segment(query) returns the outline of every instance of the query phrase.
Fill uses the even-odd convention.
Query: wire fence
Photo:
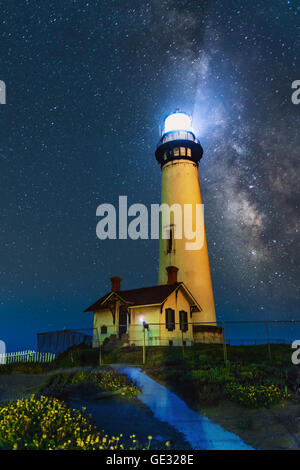
[[[268,321],[230,321],[213,323],[189,322],[145,322],[120,324],[116,322],[112,324],[101,324],[96,322],[95,328],[88,329],[66,330],[38,334],[38,350],[59,354],[67,349],[81,345],[94,351],[98,356],[98,364],[109,364],[117,362],[123,362],[135,364],[146,364],[161,360],[162,355],[171,356],[179,361],[183,359],[195,362],[210,360],[229,362],[258,362],[265,361],[278,362],[283,356],[289,357],[292,352],[291,345],[293,341],[300,338],[300,320]]]
[[[222,360],[226,363],[243,361],[252,362],[270,361],[275,362],[285,357],[290,357],[291,351],[291,343],[296,339],[300,338],[300,320],[293,320],[289,321],[233,321],[212,323],[190,322],[153,323],[125,324],[97,325],[98,346],[100,350],[100,362],[115,360],[116,355],[106,353],[122,349],[127,362],[136,362],[136,356],[141,364],[151,363],[157,349],[164,349],[173,350],[174,357],[181,358],[192,357],[192,361],[210,359]]]
[[[51,352],[56,354],[60,354],[72,347],[78,345],[84,345],[92,347],[98,342],[97,334],[97,330],[94,328],[82,328],[80,329],[67,329],[54,331],[50,332],[40,333],[37,334],[37,348],[38,352],[42,352],[46,353]]]

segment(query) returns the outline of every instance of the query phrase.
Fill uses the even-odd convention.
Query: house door
[[[125,334],[127,330],[127,308],[124,306],[120,306],[119,311],[119,338],[121,338],[123,334]]]

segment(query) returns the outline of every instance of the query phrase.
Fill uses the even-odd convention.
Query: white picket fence
[[[55,359],[56,355],[53,353],[42,353],[30,350],[23,351],[1,354],[0,355],[0,365],[14,363],[22,362],[31,363],[46,363],[51,362]]]

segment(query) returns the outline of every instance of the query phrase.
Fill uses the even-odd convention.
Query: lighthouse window
[[[169,331],[173,331],[175,328],[175,311],[172,309],[171,308],[167,308],[165,312],[166,312],[166,329]]]
[[[184,147],[180,147],[180,154],[181,156],[185,156],[186,154],[186,148]]]
[[[172,229],[168,231],[168,238],[166,239],[167,245],[167,253],[171,253],[173,249],[173,231]]]
[[[167,153],[165,152],[163,157],[164,159],[164,161],[166,161],[168,157]]]
[[[179,313],[180,327],[180,329],[182,332],[186,332],[188,329],[188,316],[186,311],[181,310]]]
[[[174,154],[174,156],[179,156],[179,148],[174,148],[173,152]]]
[[[187,148],[187,156],[191,157],[191,148]]]

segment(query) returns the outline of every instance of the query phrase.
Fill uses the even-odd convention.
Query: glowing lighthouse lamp
[[[194,133],[193,132],[192,127],[191,120],[190,116],[185,113],[179,112],[175,112],[175,113],[168,115],[165,120],[164,125],[164,134],[169,132],[178,131],[186,131]]]
[[[188,114],[181,112],[176,112],[166,116],[164,123],[164,130],[156,151],[156,158],[162,165],[171,160],[177,159],[179,157],[188,157],[198,165],[198,163],[202,156],[203,151],[201,146],[193,131],[191,118]]]

